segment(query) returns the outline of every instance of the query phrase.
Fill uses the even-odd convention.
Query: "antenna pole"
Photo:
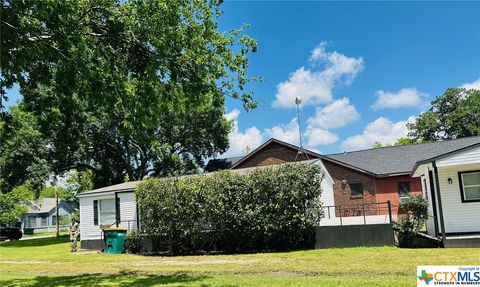
[[[307,154],[305,152],[303,147],[302,138],[302,134],[300,118],[300,111],[299,106],[301,102],[301,98],[300,97],[296,97],[295,102],[297,110],[297,120],[299,132],[299,137],[300,149],[297,153],[295,160],[296,162],[299,153],[304,154],[307,160],[308,159],[309,159]]]

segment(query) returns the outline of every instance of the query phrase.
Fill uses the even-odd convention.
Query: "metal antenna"
[[[300,112],[299,105],[301,104],[302,100],[300,97],[296,97],[295,100],[295,102],[297,110],[297,120],[299,132],[300,148],[300,149],[297,153],[296,158],[295,156],[295,160],[296,162],[299,154],[304,154],[307,160],[308,158],[309,160],[308,156],[304,150],[302,142],[302,133],[300,119]]]

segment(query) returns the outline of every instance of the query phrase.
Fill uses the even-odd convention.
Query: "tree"
[[[125,1],[103,0],[59,1],[16,1],[2,0],[1,43],[2,90],[18,83],[23,97],[22,110],[35,116],[40,134],[47,139],[49,149],[46,158],[53,174],[61,174],[72,169],[79,171],[90,170],[93,174],[94,186],[101,186],[123,182],[126,176],[131,180],[176,173],[195,173],[203,163],[202,159],[225,151],[228,147],[228,133],[232,126],[223,116],[225,96],[240,99],[247,110],[254,108],[256,104],[248,87],[248,83],[259,79],[248,76],[248,56],[257,50],[257,42],[244,34],[242,29],[225,32],[218,31],[219,1],[187,1],[137,0]]]
[[[0,121],[0,189],[1,193],[6,193],[18,186],[26,185],[38,196],[40,191],[43,187],[45,181],[48,177],[51,170],[47,160],[48,147],[48,143],[40,131],[37,119],[33,114],[21,110],[21,107],[13,107],[10,114],[5,114]]]
[[[417,143],[416,141],[410,138],[406,137],[402,137],[398,139],[397,140],[393,145],[394,146],[397,146],[411,144]],[[373,148],[377,148],[393,146],[391,144],[384,144],[379,141],[375,141],[373,145]]]
[[[19,221],[21,216],[28,211],[28,205],[33,198],[33,193],[28,185],[23,185],[13,189],[10,193],[0,193],[0,226],[15,226]]]
[[[407,125],[410,130],[409,136],[416,140],[423,141],[432,141],[442,139],[451,139],[463,137],[480,135],[480,90],[468,90],[457,88],[448,88],[442,96],[438,97],[432,101],[430,109],[419,116],[414,123]]]
[[[75,194],[76,194],[94,189],[93,178],[93,174],[91,170],[79,171],[71,170],[73,171],[68,172],[66,178],[66,186],[70,193]]]

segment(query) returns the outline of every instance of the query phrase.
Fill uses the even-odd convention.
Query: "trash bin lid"
[[[104,231],[127,231],[127,229],[126,228],[118,227],[108,227],[110,228],[105,228]]]

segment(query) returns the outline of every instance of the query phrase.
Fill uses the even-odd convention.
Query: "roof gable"
[[[236,169],[241,168],[258,166],[265,165],[273,164],[287,162],[294,162],[296,157],[298,153],[301,149],[294,145],[281,141],[277,139],[272,138],[242,158],[230,167],[232,169]],[[322,157],[320,155],[314,152],[303,149],[307,157],[303,156],[300,160],[314,159]],[[280,153],[284,153],[283,155]]]

